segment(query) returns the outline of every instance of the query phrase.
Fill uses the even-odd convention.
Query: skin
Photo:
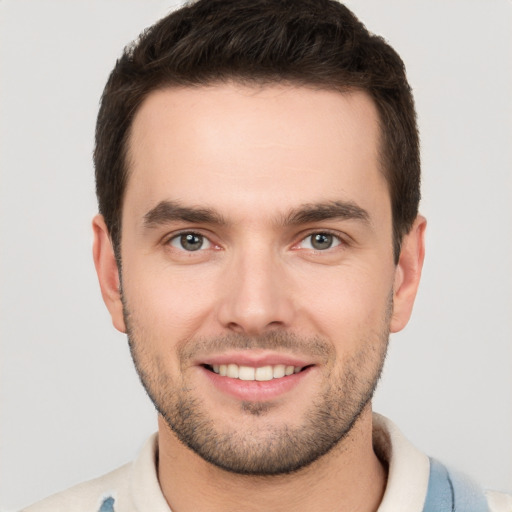
[[[163,399],[165,385],[182,386],[219,433],[240,433],[242,439],[255,439],[254,446],[265,446],[271,432],[288,427],[302,429],[314,405],[354,367],[362,384],[376,378],[386,351],[387,333],[403,329],[411,314],[423,264],[425,219],[419,216],[403,242],[398,266],[393,261],[391,207],[387,184],[379,163],[379,133],[377,112],[370,98],[362,92],[341,93],[289,86],[247,87],[233,83],[197,88],[168,89],[152,93],[139,109],[133,124],[129,150],[130,174],[123,204],[121,257],[123,266],[121,298],[120,276],[105,223],[100,215],[94,219],[94,257],[103,297],[117,329],[125,333],[130,328],[137,364]],[[371,402],[367,403],[346,436],[325,454],[297,472],[269,477],[240,475],[216,467],[181,443],[164,418],[159,416],[159,479],[164,495],[174,512],[230,510],[377,510],[385,488],[386,470],[373,452]],[[242,357],[293,357],[310,365],[310,371],[286,392],[245,402],[211,384],[201,363],[212,357]],[[331,205],[336,201],[356,208],[365,218],[349,215],[319,219],[297,217],[290,223],[290,214],[311,205]],[[155,214],[163,201],[214,212],[217,220],[177,219]],[[184,251],[178,235],[186,231],[201,234],[207,241],[199,251]],[[317,251],[311,244],[311,233],[334,233],[334,246]],[[262,344],[270,336],[284,334],[301,341],[296,347]],[[320,340],[330,357],[311,352],[303,340]],[[223,351],[222,339],[250,340],[248,349],[235,344]]]

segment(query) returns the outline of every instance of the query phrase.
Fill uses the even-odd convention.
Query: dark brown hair
[[[131,124],[140,105],[150,92],[164,87],[181,86],[197,86],[229,81],[253,84],[287,83],[340,91],[358,89],[368,93],[377,106],[381,125],[381,156],[383,171],[388,183],[392,206],[395,261],[399,256],[401,239],[410,229],[417,215],[420,196],[420,171],[419,144],[413,98],[400,57],[381,37],[371,34],[350,10],[335,0],[200,0],[188,4],[164,18],[142,33],[138,39],[126,48],[114,67],[104,90],[97,122],[94,158],[96,174],[96,188],[100,213],[104,216],[118,259],[120,255],[121,216],[123,197],[128,175],[126,156]]]

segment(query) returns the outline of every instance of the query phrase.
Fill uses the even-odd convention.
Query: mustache
[[[215,337],[188,339],[177,350],[181,361],[185,361],[209,354],[233,350],[271,350],[277,352],[283,352],[322,359],[326,361],[335,357],[335,350],[332,344],[318,336],[304,337],[293,333],[270,331],[270,332],[255,336],[250,336],[233,333]]]

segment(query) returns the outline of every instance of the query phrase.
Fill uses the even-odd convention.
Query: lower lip
[[[273,399],[289,392],[301,383],[312,371],[313,367],[309,367],[298,373],[280,378],[267,381],[246,381],[238,379],[221,376],[201,366],[201,369],[212,384],[220,391],[230,395],[240,400],[249,401],[264,401]]]

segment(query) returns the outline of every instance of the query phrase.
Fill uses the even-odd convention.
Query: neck
[[[222,470],[205,461],[178,441],[163,419],[159,417],[159,459],[158,476],[163,493],[173,512],[186,512],[198,510],[206,512],[228,512],[242,510],[249,512],[265,510],[269,512],[310,512],[330,510],[342,511],[373,512],[377,510],[384,492],[386,481],[386,471],[374,452],[372,442],[372,418],[370,404],[361,415],[347,436],[331,451],[307,467],[292,474],[266,477],[239,475]]]

